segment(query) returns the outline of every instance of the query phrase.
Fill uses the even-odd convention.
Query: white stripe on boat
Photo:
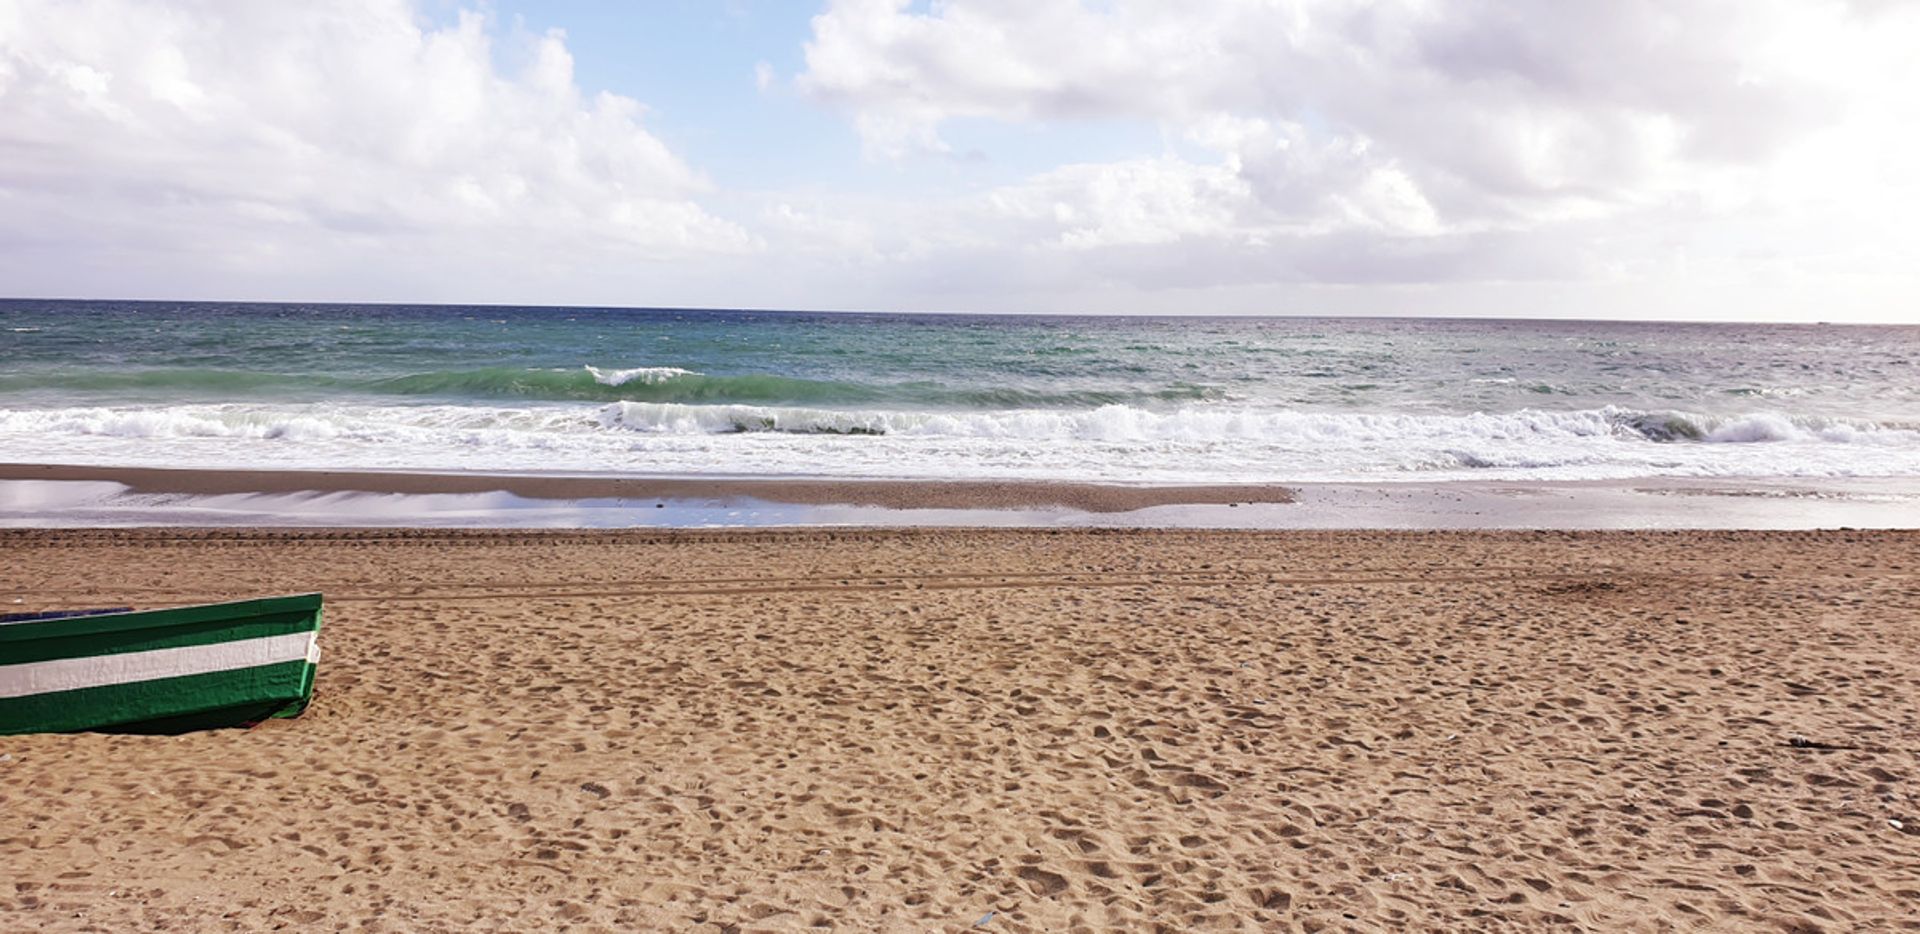
[[[0,665],[0,699],[189,675],[228,671],[293,661],[318,662],[317,631],[306,631],[273,636],[201,645],[7,665]]]

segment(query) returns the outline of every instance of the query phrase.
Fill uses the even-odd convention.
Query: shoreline
[[[662,500],[752,500],[803,506],[847,505],[897,509],[1016,510],[1058,507],[1092,513],[1126,512],[1155,506],[1293,502],[1293,488],[1276,484],[1132,485],[1050,480],[959,480],[609,476],[326,470],[207,469],[35,464],[0,464],[0,481],[119,482],[132,492],[188,495],[350,493],[417,495],[499,493],[540,500],[639,499]]]
[[[235,470],[0,463],[0,527],[542,528],[877,527],[1084,527],[1226,529],[1765,529],[1920,528],[1920,478],[1635,478],[1615,480],[1471,480],[1159,486],[1032,480],[941,480],[390,472],[339,470]]]

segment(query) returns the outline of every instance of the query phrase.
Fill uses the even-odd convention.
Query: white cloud
[[[1484,0],[1438,4],[1416,0],[1229,0],[1201,5],[1125,1],[1089,6],[1077,0],[955,0],[915,14],[904,0],[838,0],[816,20],[800,85],[819,99],[846,107],[899,138],[926,135],[956,116],[1048,121],[1102,116],[1147,117],[1185,126],[1227,114],[1317,125],[1319,135],[1361,137],[1448,180],[1487,195],[1539,196],[1575,190],[1598,194],[1635,187],[1675,158],[1750,160],[1822,119],[1820,89],[1808,86],[1788,48],[1769,61],[1755,52],[1807,5],[1801,0],[1530,5]]]
[[[834,0],[815,21],[798,87],[815,100],[848,113],[876,159],[950,150],[949,127],[983,119],[1018,124],[1129,120],[1153,123],[1182,144],[1157,157],[1064,166],[984,196],[984,218],[999,215],[1026,249],[1127,248],[1118,274],[1138,288],[1173,287],[1195,266],[1282,283],[1753,275],[1756,269],[1811,269],[1778,257],[1793,254],[1912,287],[1913,273],[1887,261],[1886,237],[1914,245],[1920,190],[1900,166],[1920,159],[1916,114],[1920,17],[1912,6],[1788,0],[1629,0],[1606,3],[1513,3],[1506,0],[1225,0],[1199,5],[1134,0],[952,0],[919,10],[903,0]],[[1133,246],[1184,243],[1182,264],[1140,262]],[[1832,229],[1839,238],[1808,242],[1806,229]],[[1696,257],[1680,272],[1673,258]]]
[[[1005,217],[1035,225],[1038,240],[1078,249],[1106,246],[1170,243],[1194,234],[1209,234],[1231,227],[1236,203],[1244,198],[1245,183],[1228,170],[1169,159],[1146,159],[1122,163],[1065,166],[1018,185],[994,191],[987,198],[988,207]]]
[[[644,107],[626,96],[582,93],[562,33],[501,36],[481,15],[463,12],[446,27],[427,26],[403,0],[284,4],[174,3],[79,0],[70,3],[0,2],[0,187],[10,208],[0,215],[0,236],[17,262],[43,262],[21,246],[80,266],[79,275],[157,251],[209,257],[226,273],[350,276],[363,265],[445,262],[448,269],[500,261],[569,264],[584,256],[626,262],[753,249],[751,234],[701,207],[708,183],[643,126]],[[108,287],[75,282],[66,291],[84,294]],[[14,268],[10,279],[32,278],[45,271]]]
[[[738,93],[749,64],[765,108],[819,105],[843,116],[873,165],[832,165],[833,140],[787,146],[809,117],[695,127],[780,163],[783,190],[720,189],[658,136],[636,97],[581,88],[564,33],[526,34],[469,11],[435,26],[409,0],[317,0],[311,3],[0,0],[0,293],[1092,311],[1276,311],[1911,318],[1920,249],[1920,6],[1861,0],[1628,0],[1556,3],[1503,0],[935,0],[830,0],[813,22],[798,75],[715,48],[715,72]],[[1129,151],[1075,134],[1075,125],[1126,129],[1161,141]]]

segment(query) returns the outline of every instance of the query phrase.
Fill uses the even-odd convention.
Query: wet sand
[[[1457,480],[1414,483],[1328,483],[1154,486],[1022,480],[970,481],[659,477],[299,470],[247,470],[0,464],[0,527],[297,527],[480,528],[944,527],[1312,529],[1920,529],[1920,486],[1913,478],[1657,478],[1543,481]]]
[[[0,737],[0,916],[8,929],[340,930],[547,929],[998,931],[1432,929],[1913,929],[1920,895],[1920,533],[1292,533],[982,530],[625,533],[0,531],[0,611],[130,603],[146,607],[319,588],[329,597],[317,699],[302,719],[178,737],[92,735]]]
[[[68,465],[0,464],[0,481],[17,480],[116,482],[135,492],[184,494],[287,493],[463,494],[499,492],[541,500],[626,499],[681,500],[750,500],[801,505],[845,505],[905,509],[1007,510],[1057,507],[1097,513],[1125,512],[1154,506],[1291,502],[1291,489],[1277,485],[1128,485],[1054,481],[996,480],[965,481],[601,476],[293,470],[222,470]]]

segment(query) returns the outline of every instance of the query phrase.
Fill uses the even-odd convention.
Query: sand
[[[907,480],[602,476],[304,470],[244,470],[0,463],[0,480],[115,481],[138,493],[191,494],[268,493],[371,493],[426,494],[503,492],[534,499],[555,500],[605,499],[734,501],[749,500],[801,505],[846,505],[904,509],[1008,510],[1056,507],[1096,513],[1126,512],[1154,506],[1292,502],[1292,489],[1274,484],[1143,485],[1021,480]]]
[[[993,931],[1431,929],[1915,930],[1920,910],[1920,533],[1193,533],[1000,531],[658,533],[0,532],[0,609],[175,603],[320,588],[329,599],[317,699],[303,719],[176,737],[89,735],[0,737],[0,928],[64,930],[778,930]]]

